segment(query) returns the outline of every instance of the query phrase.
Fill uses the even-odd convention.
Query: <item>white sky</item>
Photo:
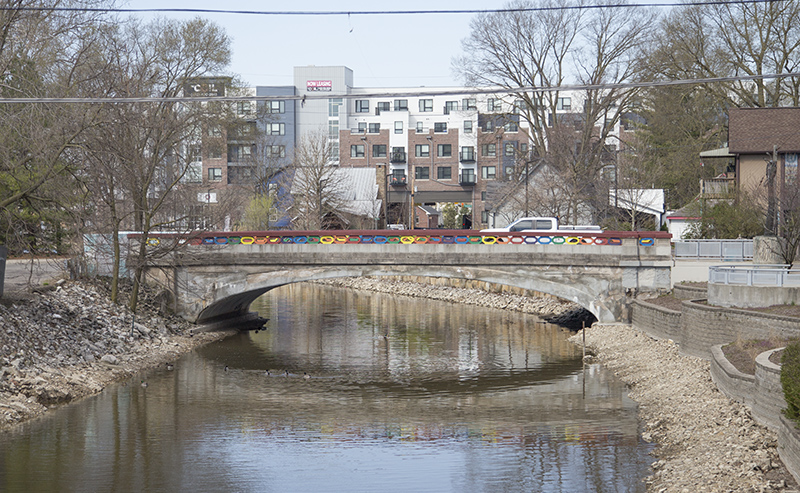
[[[231,71],[240,75],[248,85],[293,85],[293,67],[309,65],[326,66],[345,65],[354,71],[354,85],[358,87],[438,87],[463,85],[452,71],[451,59],[462,54],[461,41],[468,36],[472,14],[297,16],[274,16],[231,14],[187,14],[170,12],[158,14],[167,18],[185,19],[201,15],[222,26],[233,40]],[[175,0],[129,0],[125,8],[189,8],[225,10],[300,11],[453,10],[481,10],[503,8],[506,0],[463,0],[455,1],[419,0],[389,1],[343,0],[255,1],[237,0],[219,1],[197,0],[190,2]],[[151,19],[156,14],[136,14]]]

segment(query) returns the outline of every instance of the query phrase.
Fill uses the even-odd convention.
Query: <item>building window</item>
[[[368,129],[369,127],[369,133],[380,133],[380,123],[369,123]]]
[[[369,113],[369,100],[355,100],[355,113]]]
[[[188,162],[195,162],[202,161],[202,149],[200,144],[193,144],[188,146]]]
[[[333,98],[328,100],[328,116],[334,118],[339,116],[340,107],[342,106],[343,102],[342,98]]]
[[[202,163],[191,163],[187,168],[187,170],[184,176],[184,181],[191,183],[197,183],[202,182]]]
[[[489,98],[487,101],[487,111],[490,112],[502,112],[502,100],[493,98]]]
[[[438,167],[437,170],[437,179],[444,180],[450,180],[452,177],[452,172],[451,167],[447,166],[449,167]]]
[[[351,145],[351,157],[356,158],[361,158],[365,157],[365,146],[363,145]]]
[[[514,156],[515,154],[515,146],[513,142],[506,142],[504,145],[504,152],[506,156]]]
[[[266,123],[266,130],[267,134],[272,135],[285,135],[285,123]]]
[[[391,109],[391,103],[387,101],[388,102],[378,102],[377,105],[377,110],[380,111],[390,111]]]
[[[520,153],[524,155],[525,154],[527,154],[528,150],[528,144],[526,143],[521,143],[520,146]]]
[[[465,146],[461,148],[461,161],[463,161],[470,162],[475,160],[474,151],[474,147],[470,146]]]
[[[462,109],[465,110],[476,110],[477,108],[477,103],[475,98],[466,98],[462,100]]]
[[[488,224],[489,220],[489,211],[484,210],[482,211],[481,212],[481,222],[485,224]]]
[[[557,110],[566,111],[570,111],[571,109],[571,98],[569,97],[559,97],[557,103]]]
[[[248,101],[238,101],[236,104],[236,112],[238,116],[245,116],[250,114],[251,110],[251,103]]]
[[[419,111],[422,112],[432,112],[433,110],[433,99],[420,99],[419,102]]]
[[[429,171],[430,171],[428,166],[419,166],[415,167],[415,179],[419,179],[421,180],[425,179],[429,179]]]
[[[329,139],[339,140],[339,120],[330,120],[328,121],[329,133]]]
[[[265,157],[270,158],[281,158],[285,157],[285,146],[281,145],[268,145],[264,147]]]
[[[394,133],[397,134],[402,134],[403,132],[403,122],[401,121],[395,121],[394,124]]]
[[[365,122],[358,122],[358,132],[361,133],[365,133],[367,129],[367,123]]]
[[[419,144],[415,145],[415,156],[418,157],[429,157],[430,155],[430,149],[428,144]]]
[[[504,127],[506,132],[517,132],[518,130],[518,125],[515,121],[511,121],[506,123]]]
[[[496,157],[496,144],[492,143],[494,144],[483,144],[481,147],[481,155],[484,157]]]
[[[445,114],[450,114],[450,112],[454,111],[458,111],[458,102],[456,101],[447,101],[445,104]]]
[[[485,202],[486,201],[487,193],[486,191],[481,191],[481,198],[480,200]]]
[[[221,181],[222,179],[222,168],[209,168],[208,171],[208,177],[209,181]]]
[[[418,121],[417,123],[416,121],[416,131],[417,133],[421,133],[425,132],[424,126],[422,121]]]
[[[221,137],[222,135],[222,131],[220,126],[218,125],[210,125],[208,128],[208,136],[213,137]]]
[[[275,114],[281,114],[285,113],[285,101],[281,100],[276,101],[268,101],[268,112]]]
[[[437,147],[437,156],[440,157],[451,157],[452,155],[452,145],[450,144],[438,144]]]
[[[438,123],[434,123],[434,132],[439,133],[446,133],[447,131],[447,123],[440,122]]]
[[[230,145],[228,149],[228,162],[240,162],[246,160],[250,158],[252,154],[252,145]]]
[[[382,157],[386,157],[387,155],[387,145],[373,145],[372,148],[372,156],[375,157],[381,158]]]
[[[504,172],[506,177],[509,178],[513,177],[514,173],[514,167],[512,166],[506,166]]]
[[[492,120],[486,120],[485,122],[484,131],[487,132],[492,132],[494,129],[494,121]]]
[[[394,100],[394,111],[407,111],[408,109],[408,100],[406,99],[396,99],[398,100]]]
[[[465,120],[463,125],[463,129],[464,133],[472,133],[473,129],[473,121],[471,120]]]
[[[494,166],[483,166],[481,169],[481,175],[483,179],[495,179],[496,177],[496,167]]]

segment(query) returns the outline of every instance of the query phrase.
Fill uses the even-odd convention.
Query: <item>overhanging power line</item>
[[[347,94],[331,92],[297,95],[281,95],[259,96],[254,95],[214,96],[138,97],[105,97],[49,98],[44,97],[28,98],[0,98],[0,104],[28,104],[32,103],[53,104],[65,104],[83,103],[102,104],[113,103],[120,104],[164,102],[221,102],[293,100],[298,101],[327,100],[331,98],[352,99],[411,97],[429,96],[478,95],[504,93],[545,93],[575,91],[628,89],[731,82],[800,77],[800,72],[755,75],[639,82],[604,84],[583,84],[541,87],[530,86],[512,87],[490,87],[472,88],[468,87],[437,90],[433,89],[425,89],[409,91]]]

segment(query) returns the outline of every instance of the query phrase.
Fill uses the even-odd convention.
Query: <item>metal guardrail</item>
[[[733,260],[752,260],[753,256],[753,239],[732,239],[730,240],[679,240],[674,243],[674,257],[684,259],[710,259]]]
[[[709,266],[709,282],[716,284],[735,285],[789,287],[800,286],[800,270],[791,270],[787,265],[765,265],[754,266]]]

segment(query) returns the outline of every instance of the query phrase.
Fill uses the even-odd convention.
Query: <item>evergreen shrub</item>
[[[781,363],[781,382],[787,407],[784,412],[786,416],[797,424],[800,424],[800,342],[794,342],[787,345],[784,350]]]

